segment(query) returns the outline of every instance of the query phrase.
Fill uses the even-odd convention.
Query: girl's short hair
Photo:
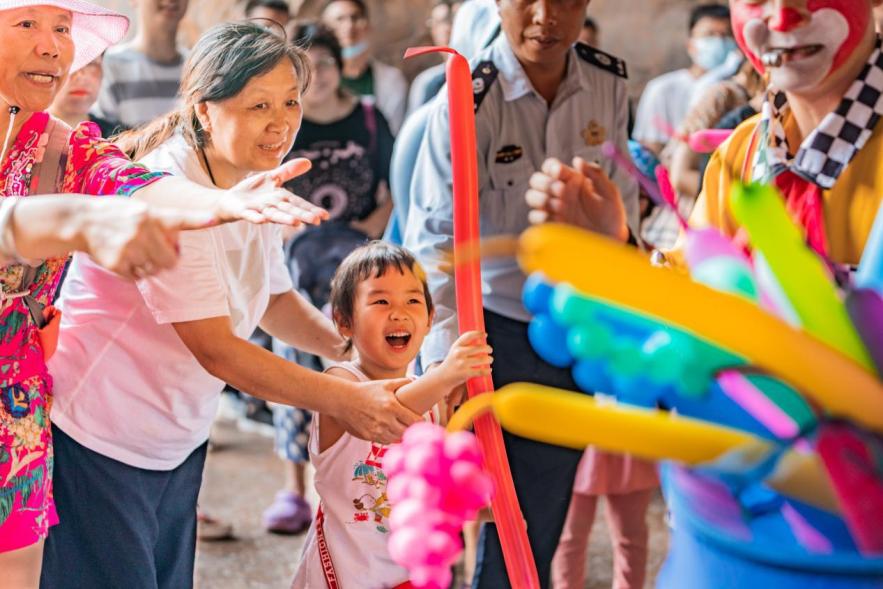
[[[430,316],[434,309],[425,272],[422,267],[408,250],[390,243],[379,241],[372,241],[350,253],[341,263],[332,281],[330,299],[333,319],[338,326],[352,327],[355,297],[358,285],[366,279],[382,277],[389,269],[395,268],[402,274],[410,270],[422,283],[424,296]],[[352,346],[349,342],[347,350]]]

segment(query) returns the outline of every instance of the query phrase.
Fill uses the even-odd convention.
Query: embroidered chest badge
[[[602,126],[596,120],[592,120],[582,132],[581,134],[587,146],[598,146],[604,143],[607,137],[606,129]]]
[[[495,163],[508,164],[515,162],[523,157],[523,148],[515,145],[505,145],[495,154]]]

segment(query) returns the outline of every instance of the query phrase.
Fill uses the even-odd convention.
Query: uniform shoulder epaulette
[[[575,46],[576,51],[580,58],[592,65],[609,72],[617,76],[627,79],[628,77],[626,62],[623,60],[598,49],[582,43],[577,43]]]
[[[477,114],[479,108],[497,77],[499,72],[495,64],[491,61],[481,61],[472,72],[472,80],[474,104],[474,110]]]

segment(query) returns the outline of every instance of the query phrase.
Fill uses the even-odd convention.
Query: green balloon
[[[610,352],[613,336],[609,329],[596,322],[590,322],[573,327],[568,331],[567,342],[568,349],[573,356],[579,359],[595,359],[603,357]]]
[[[787,211],[782,197],[773,186],[754,184],[748,185],[734,184],[730,197],[731,211],[736,219],[748,232],[752,247],[761,252],[807,332],[849,357],[870,371],[874,370],[870,356],[850,319],[845,306],[822,260],[805,245],[804,231],[796,225]]]

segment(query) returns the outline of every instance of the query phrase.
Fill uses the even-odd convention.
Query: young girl
[[[309,294],[312,303],[321,308],[327,301],[329,283],[342,257],[358,245],[381,236],[388,222],[392,206],[388,190],[389,169],[393,143],[393,137],[385,118],[367,99],[361,100],[342,85],[343,60],[341,47],[333,32],[317,24],[304,24],[293,30],[291,38],[295,45],[304,48],[312,69],[310,89],[303,97],[303,122],[292,149],[285,159],[307,158],[314,164],[311,173],[292,180],[287,189],[328,210],[330,223],[301,232],[287,249],[297,262],[298,289]],[[264,514],[264,524],[269,531],[279,533],[300,533],[309,527],[313,511],[305,499],[305,475],[308,458],[307,441],[311,414],[304,409],[278,405],[274,410],[277,452],[285,463],[286,483]],[[319,358],[283,345],[277,339],[273,347],[285,357],[290,358],[305,366],[319,366]],[[308,255],[313,248],[320,249],[320,255]]]
[[[359,439],[347,433],[333,417],[321,413],[311,425],[310,458],[316,468],[315,485],[321,499],[315,523],[311,528],[292,588],[383,589],[409,587],[407,572],[392,561],[387,552],[389,505],[386,495],[386,478],[381,465],[386,446]],[[355,350],[355,360],[328,368],[328,373],[351,382],[405,377],[409,364],[416,356],[432,322],[433,308],[424,273],[411,254],[402,248],[382,242],[373,242],[356,250],[341,264],[332,283],[331,301],[334,320],[341,334]],[[398,400],[407,407],[433,421],[439,420],[435,407],[447,394],[470,378],[490,374],[491,349],[485,342],[484,334],[468,331],[454,343],[445,361],[434,370],[398,390]]]

